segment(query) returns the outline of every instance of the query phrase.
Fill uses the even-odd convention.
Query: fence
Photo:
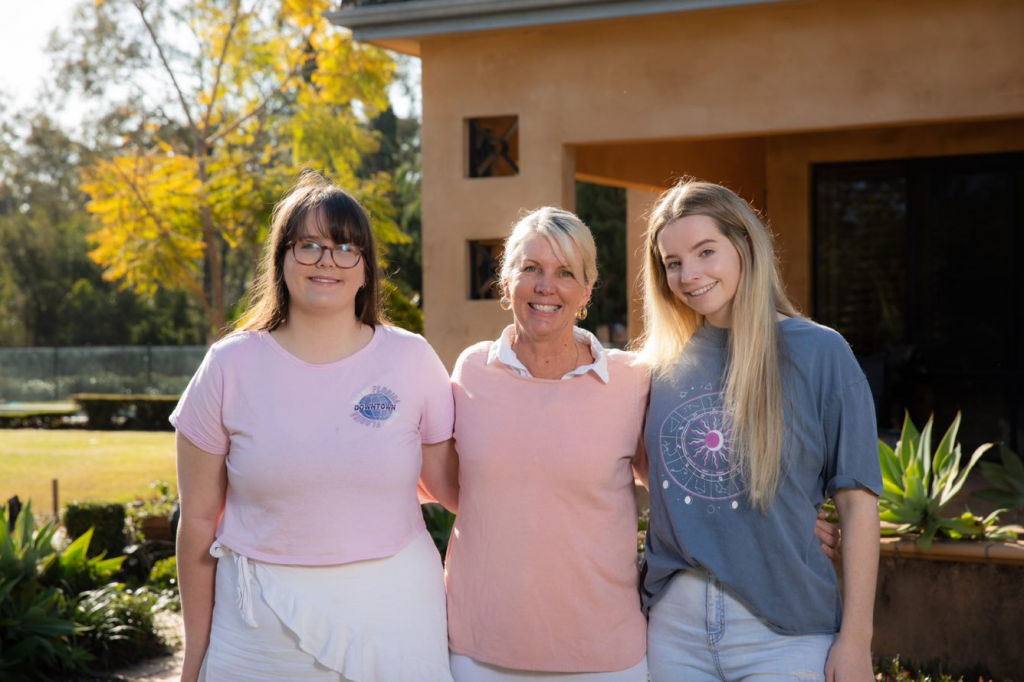
[[[98,346],[94,347],[58,347],[0,348],[0,403],[64,400],[74,393],[164,394],[175,395],[181,393],[200,364],[207,350],[206,346]]]

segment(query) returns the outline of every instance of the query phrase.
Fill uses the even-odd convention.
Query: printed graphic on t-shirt
[[[667,415],[661,426],[659,434],[661,457],[666,476],[661,485],[667,490],[674,483],[686,493],[682,501],[688,505],[707,502],[707,513],[714,513],[720,506],[715,503],[732,500],[728,507],[735,510],[739,505],[736,500],[743,492],[744,488],[737,462],[733,462],[733,446],[731,425],[726,415],[722,393],[713,391],[711,384],[679,394],[684,401]]]
[[[356,396],[353,402],[353,411],[350,416],[359,424],[373,428],[379,428],[393,418],[397,412],[401,401],[396,393],[384,386],[375,385]]]

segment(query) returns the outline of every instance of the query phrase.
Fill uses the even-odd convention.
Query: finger
[[[836,561],[839,557],[839,553],[837,551],[825,544],[821,544],[821,549],[826,556],[832,561]]]
[[[815,523],[816,533],[822,540],[833,546],[838,543],[838,540],[840,536],[839,529],[835,526],[825,521],[817,520]]]
[[[825,509],[819,509],[818,512],[817,517],[819,520],[823,520],[827,519],[827,513],[823,510]]]

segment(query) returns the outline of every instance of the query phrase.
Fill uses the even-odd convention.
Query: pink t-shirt
[[[208,452],[226,456],[228,483],[224,513],[216,538],[237,553],[265,562],[304,565],[327,565],[392,556],[425,529],[416,490],[422,462],[421,444],[440,442],[452,437],[453,403],[447,372],[434,351],[422,337],[394,327],[378,326],[369,345],[341,361],[322,365],[308,364],[288,352],[267,332],[236,332],[212,346],[171,417],[172,424],[195,445]]]
[[[446,567],[450,649],[477,661],[514,669],[556,672],[602,672],[624,670],[638,663],[646,653],[646,621],[640,610],[637,559],[637,512],[632,461],[640,440],[649,382],[646,370],[632,363],[632,355],[609,350],[607,385],[592,372],[560,381],[521,376],[501,362],[486,363],[491,341],[468,348],[457,363],[452,379],[456,405],[455,439],[459,457],[460,499]]]

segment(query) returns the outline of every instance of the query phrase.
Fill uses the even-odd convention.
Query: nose
[[[333,255],[333,249],[322,248],[321,250],[320,257],[316,264],[316,267],[336,267]]]
[[[536,279],[535,291],[540,294],[548,294],[554,292],[554,282],[553,275],[546,272]]]
[[[690,281],[699,279],[700,275],[699,269],[693,266],[681,262],[677,270],[680,281]]]

